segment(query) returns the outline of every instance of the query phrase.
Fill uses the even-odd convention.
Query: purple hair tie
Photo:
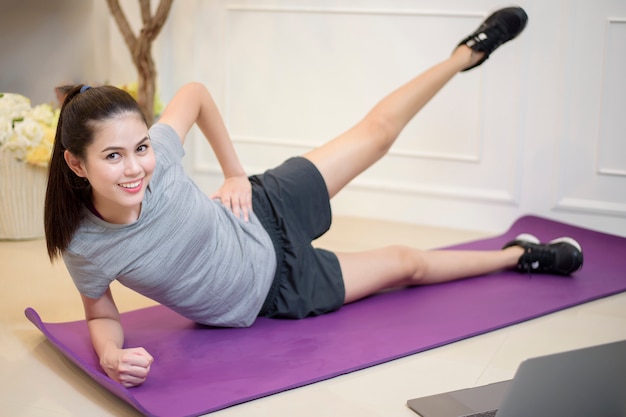
[[[82,93],[91,88],[91,86],[87,85],[83,85],[80,89],[80,93]]]

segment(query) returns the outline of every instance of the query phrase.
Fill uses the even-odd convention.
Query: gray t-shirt
[[[180,139],[170,125],[156,124],[149,131],[157,162],[150,184],[143,201],[140,217],[136,222],[126,225],[111,224],[99,218],[86,208],[85,215],[68,248],[63,254],[64,261],[79,291],[87,297],[98,298],[103,295],[111,282],[115,280],[199,323],[218,326],[242,327],[251,325],[259,313],[271,285],[276,267],[276,258],[270,237],[253,213],[248,224],[235,216],[219,202],[209,199],[184,172],[181,162],[184,152]]]

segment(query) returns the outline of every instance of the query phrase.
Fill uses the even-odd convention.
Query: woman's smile
[[[133,182],[123,183],[118,184],[119,186],[123,188],[127,191],[131,193],[135,193],[141,191],[142,187],[141,186],[143,182],[143,180],[138,180]]]

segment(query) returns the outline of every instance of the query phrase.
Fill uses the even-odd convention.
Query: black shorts
[[[308,159],[297,157],[288,160],[276,168],[267,171],[263,174],[250,177],[252,185],[253,210],[271,237],[277,255],[277,267],[275,277],[259,316],[275,318],[301,318],[318,315],[337,310],[344,304],[345,290],[339,262],[335,254],[312,246],[311,242],[329,230],[332,218],[328,191],[323,178],[315,166]]]

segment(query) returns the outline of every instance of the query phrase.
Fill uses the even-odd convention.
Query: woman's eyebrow
[[[114,146],[110,146],[101,150],[101,153],[113,151],[123,150],[124,148],[125,147]],[[146,141],[150,139],[149,136],[146,136],[140,140],[134,147],[136,147],[142,144]]]

